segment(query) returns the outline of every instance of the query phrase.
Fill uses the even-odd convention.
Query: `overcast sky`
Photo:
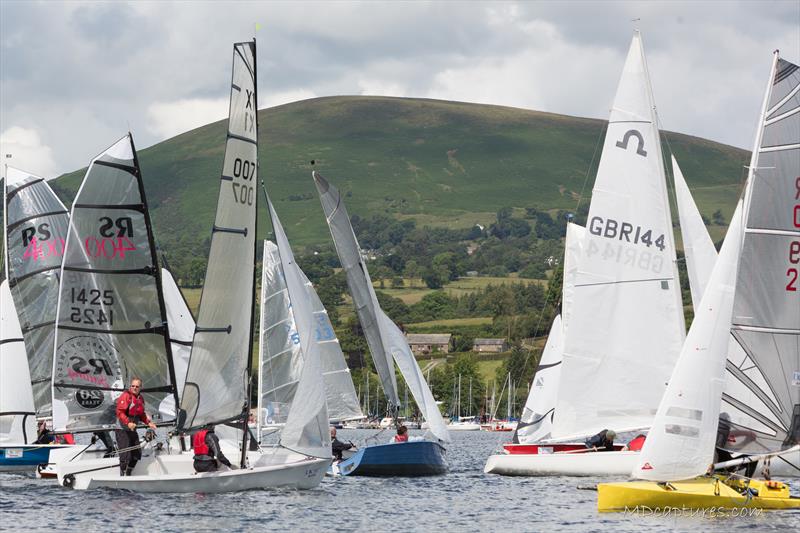
[[[130,129],[141,148],[226,116],[233,42],[252,38],[257,24],[260,108],[319,96],[340,95],[379,95],[421,97],[505,105],[572,115],[606,118],[634,27],[641,29],[662,127],[750,149],[773,50],[778,47],[786,60],[800,62],[800,0],[741,2],[576,2],[210,2],[37,2],[1,0],[0,5],[0,154],[14,154],[3,161],[49,178],[81,167]]]

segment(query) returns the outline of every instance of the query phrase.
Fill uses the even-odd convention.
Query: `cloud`
[[[34,129],[17,126],[11,126],[0,133],[0,150],[4,163],[40,176],[50,179],[57,176],[57,166],[53,158],[51,148],[43,144],[38,132]],[[11,153],[11,159],[7,155]]]
[[[149,106],[146,112],[147,120],[146,127],[149,132],[161,138],[169,138],[215,121],[227,118],[229,103],[228,98],[210,99],[196,99],[185,99],[169,102],[157,102]]]

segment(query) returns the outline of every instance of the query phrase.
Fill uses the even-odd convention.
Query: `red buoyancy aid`
[[[408,434],[401,435],[397,434],[394,438],[394,442],[407,442],[408,440]]]
[[[142,422],[147,423],[148,419],[145,413],[144,399],[141,395],[135,396],[129,391],[124,391],[117,401],[116,411],[120,424],[124,427],[129,422],[137,423]]]
[[[194,450],[194,455],[209,455],[209,449],[205,441],[206,434],[208,433],[208,430],[204,429],[195,433],[192,438],[192,446]]]
[[[640,451],[642,448],[646,439],[645,435],[639,435],[631,440],[628,444],[628,449],[631,451]]]

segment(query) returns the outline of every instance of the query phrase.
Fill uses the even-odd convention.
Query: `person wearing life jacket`
[[[214,430],[214,425],[209,425],[204,428],[196,432],[192,437],[192,446],[194,450],[194,467],[196,472],[215,472],[219,467],[218,463],[223,464],[229,468],[233,468],[230,462],[223,454],[219,445],[219,440]]]
[[[119,451],[121,476],[130,476],[136,464],[141,458],[141,451],[139,437],[136,429],[139,424],[145,424],[151,429],[155,430],[156,426],[149,418],[146,413],[144,399],[140,394],[142,386],[142,380],[138,377],[131,377],[129,389],[123,392],[117,400],[116,405],[116,417],[121,428],[115,430],[117,445]]]
[[[397,443],[403,443],[408,442],[408,428],[404,425],[402,425],[397,428],[397,434],[393,438],[392,442]]]
[[[639,434],[626,444],[622,449],[622,451],[641,451],[642,448],[647,437],[643,434]]]

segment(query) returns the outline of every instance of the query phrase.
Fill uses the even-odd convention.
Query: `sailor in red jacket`
[[[119,454],[121,476],[131,475],[136,464],[141,457],[141,451],[139,437],[136,429],[139,424],[145,424],[152,429],[156,429],[156,425],[150,420],[145,412],[144,399],[140,394],[143,380],[135,376],[131,380],[129,389],[118,398],[116,405],[116,416],[121,428],[116,430],[117,447],[121,450]]]

